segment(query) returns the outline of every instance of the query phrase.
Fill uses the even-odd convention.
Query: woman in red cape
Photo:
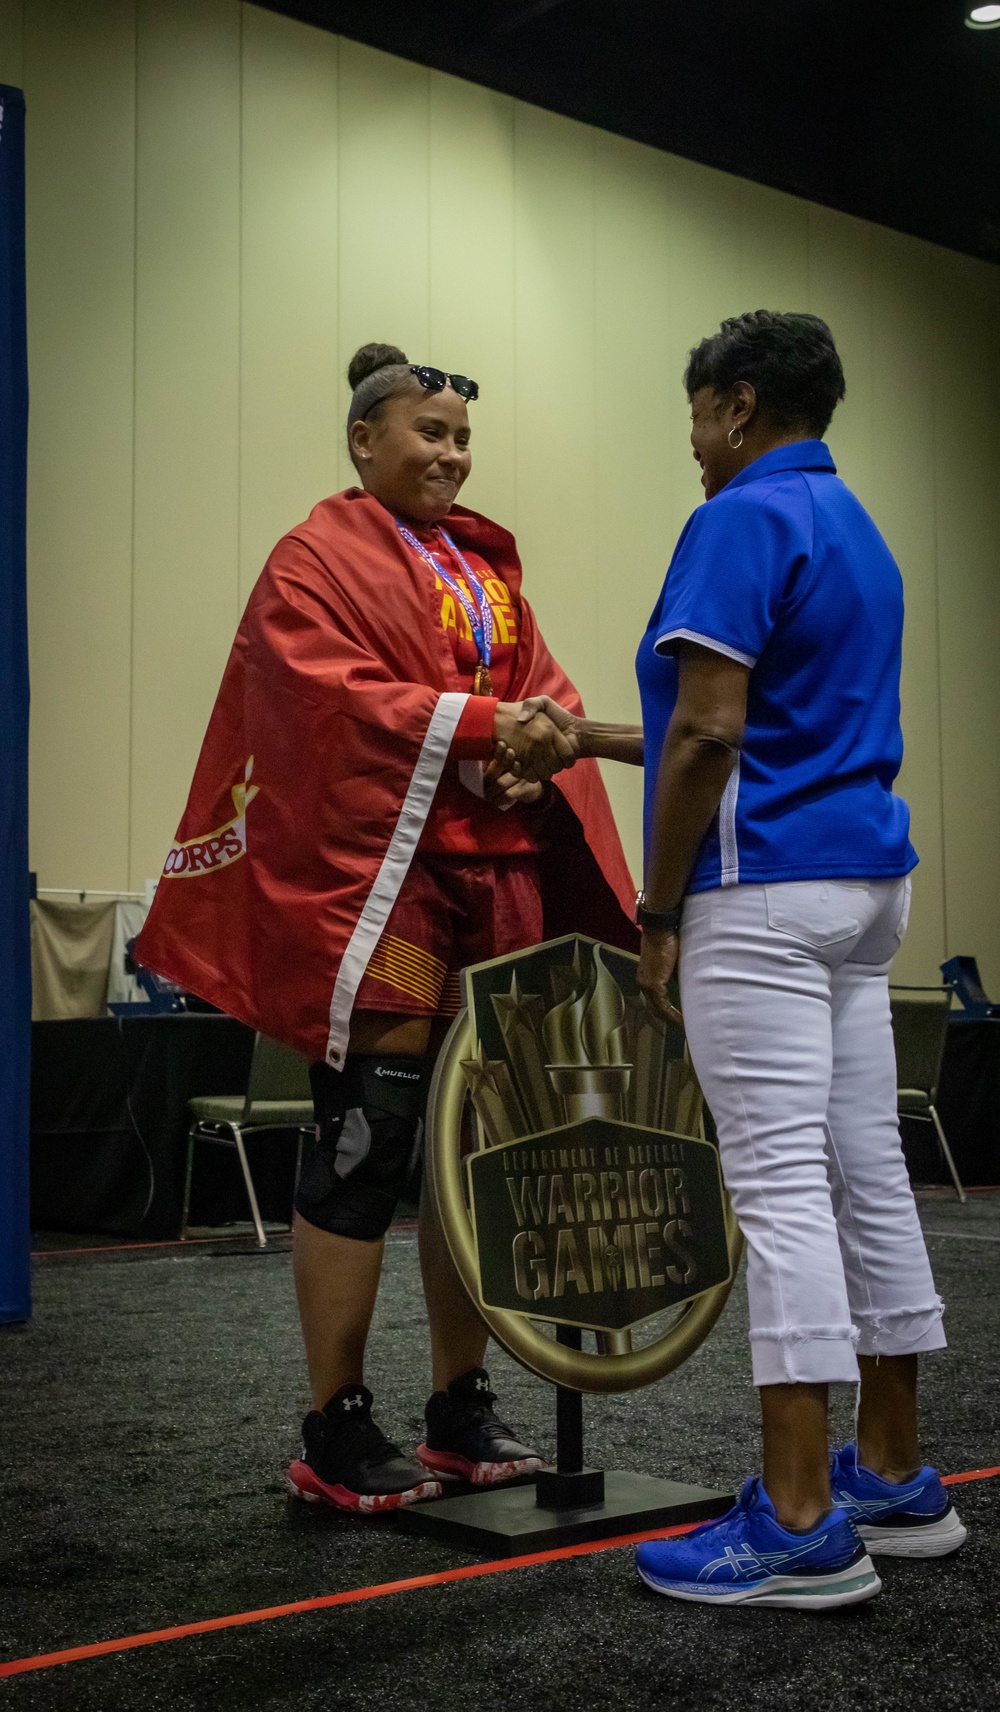
[[[435,1374],[418,1460],[402,1455],[373,1421],[362,1366],[387,1229],[418,1152],[433,1055],[459,1002],[459,969],[574,929],[634,949],[630,880],[598,768],[543,712],[522,716],[523,699],[540,696],[582,712],[577,692],[548,652],[521,592],[521,567],[511,534],[453,502],[471,467],[467,403],[479,393],[473,381],[409,363],[400,350],[367,345],[352,360],[348,444],[364,485],[326,499],[276,546],[250,599],[230,656],[187,804],[136,953],[144,964],[310,1058],[319,1137],[296,1190],[295,1277],[315,1407],[304,1422],[304,1452],[289,1473],[293,1492],[349,1509],[381,1510],[435,1493],[444,1477],[492,1483],[540,1465],[497,1418],[484,1367],[486,1330],[455,1276],[439,1231],[422,1210],[419,1243]]]

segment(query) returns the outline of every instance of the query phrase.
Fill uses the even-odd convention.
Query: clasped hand
[[[498,702],[494,723],[495,756],[483,775],[488,795],[501,809],[537,801],[543,793],[543,786],[555,773],[573,765],[579,757],[581,749],[576,717],[546,696],[526,698],[521,703]]]

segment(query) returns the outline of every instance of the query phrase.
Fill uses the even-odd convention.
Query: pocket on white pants
[[[887,968],[900,946],[906,931],[910,907],[911,885],[910,878],[877,882],[871,888],[873,899],[879,906],[876,914],[850,955],[850,961],[869,966]]]
[[[858,900],[866,895],[867,887],[836,881],[800,881],[764,885],[768,925],[773,930],[814,948],[828,947],[857,936],[861,930]]]

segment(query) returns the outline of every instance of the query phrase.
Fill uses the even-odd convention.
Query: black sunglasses
[[[442,391],[448,383],[467,402],[475,401],[479,395],[479,384],[465,375],[449,374],[437,368],[424,365],[410,364],[410,370],[424,389],[433,392]]]

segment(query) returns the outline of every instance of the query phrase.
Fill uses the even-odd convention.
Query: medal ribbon
[[[396,526],[401,536],[438,575],[459,600],[467,616],[482,666],[489,671],[494,632],[492,610],[481,583],[447,532],[439,526],[441,535],[460,566],[476,604],[444,566],[407,527],[396,519]]]

